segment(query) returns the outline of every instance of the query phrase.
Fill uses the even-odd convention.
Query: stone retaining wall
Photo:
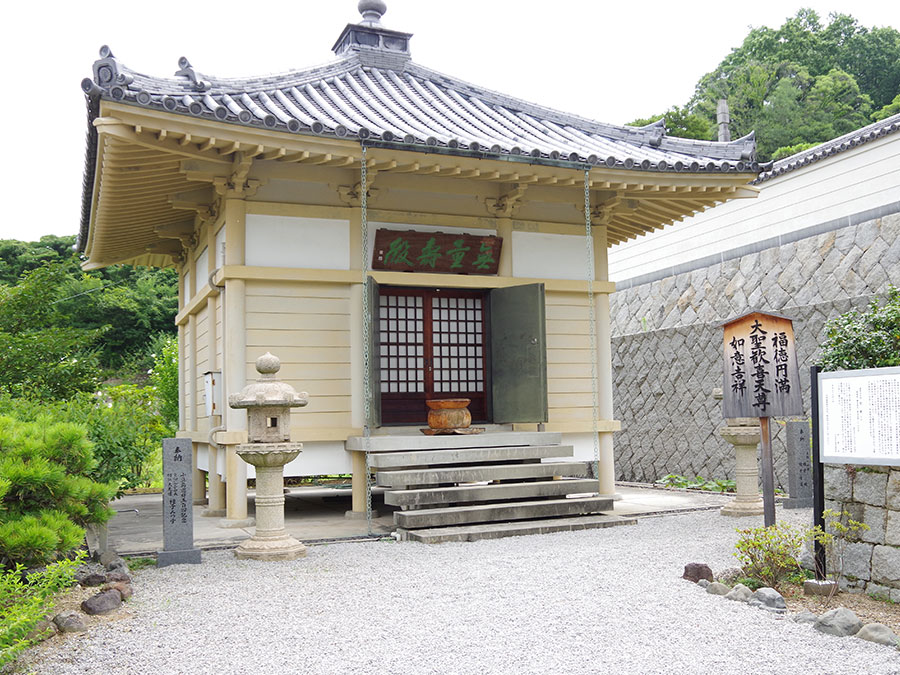
[[[826,507],[838,512],[844,511],[854,520],[867,524],[870,529],[860,533],[858,541],[847,543],[844,551],[841,587],[863,590],[867,593],[900,602],[900,469],[886,467],[827,465],[824,472]]]
[[[737,255],[716,264],[619,291],[611,297],[615,418],[622,420],[623,430],[615,436],[616,472],[618,480],[652,482],[669,473],[716,478],[734,477],[734,454],[731,446],[717,434],[723,424],[720,403],[712,398],[712,389],[721,386],[722,370],[721,322],[754,309],[777,313],[792,317],[804,390],[804,410],[809,411],[808,370],[824,337],[823,326],[828,319],[852,309],[864,309],[871,299],[885,293],[890,283],[900,287],[900,213],[895,213],[763,250]],[[787,489],[787,479],[781,425],[775,424],[774,450],[777,486]]]

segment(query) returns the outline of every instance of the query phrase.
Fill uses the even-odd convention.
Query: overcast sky
[[[345,24],[359,20],[355,0],[264,2],[157,0],[153,2],[108,1],[40,3],[34,1],[10,3],[4,11],[5,35],[0,46],[3,68],[4,96],[0,111],[7,150],[1,167],[7,208],[0,225],[0,237],[33,241],[45,234],[75,234],[79,226],[86,115],[80,80],[89,75],[100,46],[108,43],[116,57],[130,68],[150,75],[172,77],[183,54],[200,73],[226,77],[251,75],[305,68],[331,60],[331,47]],[[699,77],[711,70],[755,26],[777,27],[801,7],[812,7],[824,18],[831,12],[850,13],[866,26],[900,26],[900,3],[895,0],[757,0],[751,3],[572,0],[541,1],[473,0],[387,0],[386,27],[413,33],[412,58],[420,64],[488,88],[605,122],[622,124],[687,102]]]

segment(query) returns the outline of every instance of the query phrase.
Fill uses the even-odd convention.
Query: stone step
[[[533,478],[549,478],[553,476],[561,476],[582,478],[588,476],[588,466],[582,462],[554,462],[540,463],[536,462],[527,464],[484,465],[447,468],[380,471],[376,472],[376,485],[391,488],[406,488],[414,486],[431,486],[458,483],[472,483],[499,480],[517,480]]]
[[[406,452],[376,453],[370,454],[370,466],[377,468],[422,467],[455,464],[487,463],[494,464],[507,461],[570,457],[574,455],[574,446],[554,445],[536,445],[534,446],[513,446],[478,448],[446,449],[416,451]]]
[[[399,506],[443,505],[487,501],[498,501],[506,499],[523,499],[543,497],[557,497],[571,494],[596,493],[598,485],[595,479],[566,479],[531,482],[476,485],[468,485],[440,488],[425,488],[414,490],[393,490],[384,493],[385,504]]]
[[[614,501],[610,498],[598,497],[583,497],[489,504],[483,504],[394,512],[394,521],[397,526],[405,529],[426,528],[489,522],[543,518],[554,518],[578,515],[586,515],[612,510]]]
[[[506,537],[601,528],[635,524],[638,519],[603,514],[543,520],[532,520],[498,523],[492,523],[454,527],[444,527],[415,530],[398,529],[401,540],[414,541],[432,544],[451,542],[476,541],[483,539],[493,539]]]
[[[562,436],[560,432],[498,432],[470,435],[448,435],[428,436],[421,434],[399,434],[370,437],[367,445],[365,437],[357,436],[348,438],[345,444],[345,449],[354,451],[385,452],[445,449],[450,448],[464,448],[539,445],[560,445]]]

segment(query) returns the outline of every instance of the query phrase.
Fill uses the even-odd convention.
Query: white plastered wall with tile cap
[[[684,220],[664,229],[612,247],[609,252],[610,280],[619,281],[654,273],[722,253],[866,211],[900,200],[900,134],[894,133],[762,182],[760,195],[754,200],[735,200]]]

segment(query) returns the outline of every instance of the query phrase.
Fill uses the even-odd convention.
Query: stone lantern
[[[735,487],[735,498],[719,510],[722,515],[740,517],[762,515],[764,511],[763,499],[759,493],[758,482],[757,448],[760,441],[760,427],[758,418],[727,418],[725,427],[719,429],[720,435],[734,447],[736,458]],[[717,400],[722,400],[722,389],[715,388],[713,394]]]
[[[239,393],[229,395],[229,406],[236,409],[245,408],[248,412],[248,442],[237,446],[236,452],[242,459],[256,468],[256,530],[253,536],[239,545],[235,551],[235,556],[240,559],[277,560],[290,560],[305,556],[306,550],[302,543],[288,535],[284,527],[284,499],[283,476],[284,465],[296,458],[301,450],[303,444],[290,442],[290,408],[306,406],[309,401],[305,392],[298,394],[289,384],[276,380],[276,374],[280,369],[280,360],[269,352],[257,359],[256,368],[260,375],[257,382],[248,385]]]

